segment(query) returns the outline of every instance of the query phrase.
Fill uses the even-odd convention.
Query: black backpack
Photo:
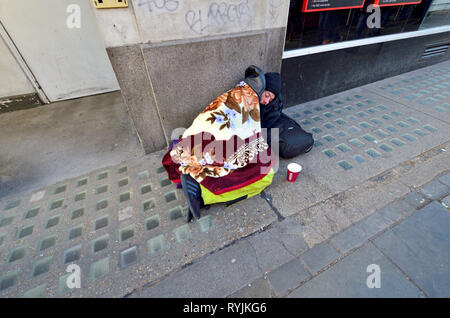
[[[282,113],[280,119],[276,122],[276,127],[280,128],[280,132],[279,139],[280,137],[279,151],[281,158],[291,158],[296,156],[300,154],[309,152],[312,148],[314,143],[313,135],[303,130],[301,126],[294,120],[288,116]]]
[[[303,153],[309,152],[312,148],[314,143],[313,135],[305,131],[296,121],[282,112],[283,105],[281,99],[278,95],[272,102],[267,105],[260,105],[261,113],[261,124],[262,128],[267,128],[267,140],[270,146],[271,140],[271,133],[270,128],[279,128],[279,153],[281,158],[291,158]]]

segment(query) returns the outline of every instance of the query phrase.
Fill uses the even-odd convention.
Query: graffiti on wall
[[[258,30],[286,25],[283,17],[287,18],[287,10],[289,6],[289,0],[133,0],[133,6],[143,43],[154,43],[171,40],[184,39],[223,34]]]
[[[158,13],[166,11],[167,12],[175,12],[179,7],[179,1],[177,0],[139,0],[137,4],[138,7],[146,7],[149,13],[154,13],[154,12]]]
[[[240,30],[244,30],[251,26],[253,19],[253,11],[247,0],[243,0],[239,2],[211,2],[206,10],[201,9],[195,10],[188,10],[185,14],[185,22],[189,29],[191,31],[197,34],[203,34],[209,29],[214,29],[230,26],[239,28]]]

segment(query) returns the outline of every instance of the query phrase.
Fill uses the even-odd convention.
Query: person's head
[[[265,91],[261,94],[260,99],[260,103],[264,105],[268,104],[273,100],[280,95],[281,91],[281,75],[278,73],[272,72],[270,72],[265,74],[265,80],[266,84],[265,87]]]
[[[266,90],[265,89],[260,98],[260,103],[264,105],[266,105],[270,103],[271,101],[275,99],[275,94],[270,91]]]
[[[254,65],[250,65],[245,71],[245,80],[244,80],[255,92],[258,96],[260,98],[265,88],[265,79],[264,72],[258,67]]]

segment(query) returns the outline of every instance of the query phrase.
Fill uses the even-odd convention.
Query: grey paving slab
[[[389,298],[394,297],[422,297],[420,291],[391,263],[369,242],[362,247],[350,254],[333,266],[299,287],[287,296],[293,298],[325,297],[330,298],[353,297],[370,298],[374,297],[381,298],[385,297]],[[374,273],[373,271],[367,272],[368,266],[372,264],[379,265],[380,273],[380,288],[369,288],[366,283],[369,276]]]
[[[273,296],[270,286],[267,279],[261,278],[247,285],[241,289],[226,297],[228,298],[268,298]]]
[[[270,272],[268,276],[268,279],[271,285],[275,292],[276,296],[283,296],[300,284],[308,279],[311,275],[301,262],[300,260],[296,258],[282,265],[278,268]]]
[[[336,247],[344,254],[351,250],[364,244],[370,237],[367,232],[364,231],[355,225],[354,225],[342,232],[333,237],[331,240]]]
[[[274,232],[275,229],[279,234],[293,235],[301,235],[303,230],[303,226],[301,221],[297,218],[294,216],[285,218],[282,222],[280,222],[276,223],[269,231]]]
[[[422,207],[429,203],[429,200],[425,199],[420,193],[416,192],[411,192],[402,198],[405,202],[412,206],[412,207],[417,209]]]
[[[390,218],[384,216],[382,212],[378,211],[377,211],[357,224],[356,225],[359,229],[363,231],[370,237],[371,237],[380,232],[388,228],[393,222]]]
[[[445,184],[450,187],[450,172],[447,173],[439,178],[439,181],[444,184]]]
[[[280,159],[278,163],[278,167],[271,186],[264,191],[272,196],[272,202],[283,216],[288,216],[296,213],[333,195],[327,185],[318,182],[314,173],[303,161],[310,154],[308,153],[295,158],[296,159],[288,160]],[[295,183],[288,183],[286,180],[287,165],[293,161],[298,162],[303,165],[303,169]]]
[[[302,235],[309,247],[311,247],[321,242],[347,227],[351,224],[351,221],[345,213],[345,211],[335,203],[331,198],[301,211],[294,217],[299,220],[302,225],[303,229]],[[321,238],[323,238],[318,241],[315,240]],[[315,231],[319,236],[315,235]]]
[[[399,175],[399,181],[414,189],[420,189],[425,184],[433,180],[442,173],[448,172],[448,163],[450,160],[450,143],[447,142],[417,157],[410,161],[406,162],[395,168],[395,169]]]
[[[449,91],[450,85],[450,78],[448,75],[450,72],[450,63],[446,61],[431,66],[403,74],[363,86],[370,90],[403,104],[420,111],[436,117],[446,122],[450,122],[450,95]]]
[[[424,185],[420,191],[423,195],[429,199],[435,200],[440,198],[445,195],[450,191],[450,187],[441,183],[437,180],[434,180]]]
[[[256,254],[257,259],[260,269],[264,272],[269,271],[294,258],[295,256],[290,253],[283,245],[281,241],[276,238],[273,234],[268,231],[267,231],[251,236],[253,237],[248,238],[248,241],[253,248]]]
[[[303,237],[302,232],[298,234],[294,234],[291,232],[283,232],[283,229],[276,227],[271,228],[267,232],[271,233],[274,239],[278,240],[289,253],[293,255],[297,256],[304,252],[309,248]],[[277,225],[283,224],[283,222],[276,224]]]
[[[132,295],[132,297],[206,297],[224,297],[241,288],[243,285],[251,283],[263,275],[257,264],[255,253],[249,243],[245,241],[242,241],[199,261],[153,286],[146,288],[138,293]]]
[[[423,198],[423,197],[412,194],[410,193],[405,196],[397,199],[393,201],[378,211],[382,216],[389,219],[394,223],[414,213],[417,208],[429,203],[429,200]]]
[[[352,223],[355,223],[374,213],[376,210],[381,209],[391,202],[397,200],[406,194],[410,192],[409,188],[394,178],[391,170],[388,170],[387,175],[380,175],[362,183],[348,190],[338,194],[332,198]]]
[[[332,199],[329,199],[300,212],[299,215],[306,228],[311,227],[324,238],[328,238],[341,231],[351,225],[355,221],[350,219],[350,216],[346,214],[345,209],[341,205],[345,202],[336,202]],[[308,245],[312,246],[316,244],[310,244],[311,242],[307,239]]]
[[[396,208],[395,205],[391,204],[379,210],[379,213],[384,216],[384,217],[389,219],[394,223],[400,221],[400,220],[405,217],[403,216],[401,211]]]
[[[309,247],[310,248],[325,241],[327,239],[321,234],[311,225],[305,225],[304,227],[303,236],[305,241]]]
[[[430,297],[448,297],[450,293],[450,255],[449,251],[450,243],[450,216],[447,210],[442,205],[434,201],[374,240],[375,244],[396,264]]]
[[[315,246],[300,256],[300,257],[305,263],[311,271],[313,273],[315,273],[332,263],[335,260],[340,257],[341,254],[328,242],[324,242]]]

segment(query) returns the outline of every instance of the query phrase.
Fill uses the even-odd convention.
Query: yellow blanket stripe
[[[204,204],[211,204],[231,201],[235,199],[239,198],[245,195],[249,198],[260,193],[263,190],[269,185],[271,184],[274,174],[273,168],[269,173],[263,178],[245,187],[217,195],[213,193],[201,185],[200,185],[203,201],[204,199]]]

